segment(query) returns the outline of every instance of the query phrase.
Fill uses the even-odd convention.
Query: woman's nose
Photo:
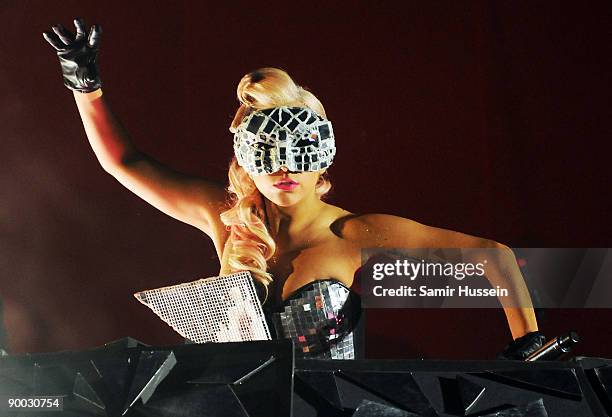
[[[278,173],[279,172],[284,174],[289,173],[295,174],[298,171],[292,171],[286,166],[284,165],[280,166]]]

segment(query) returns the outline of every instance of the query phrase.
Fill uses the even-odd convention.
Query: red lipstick
[[[290,191],[297,187],[299,183],[287,177],[280,180],[275,183],[274,184],[275,187],[284,191]]]

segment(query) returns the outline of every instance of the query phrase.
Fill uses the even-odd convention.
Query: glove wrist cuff
[[[78,96],[79,99],[82,99],[86,101],[93,101],[97,99],[103,95],[103,92],[101,88],[98,88],[92,91],[88,91],[72,90],[75,96]]]

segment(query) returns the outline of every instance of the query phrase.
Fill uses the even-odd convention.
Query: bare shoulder
[[[363,248],[368,247],[409,248],[465,248],[488,247],[504,247],[506,246],[492,240],[455,231],[426,225],[410,219],[386,214],[368,214],[356,215],[355,214],[338,219],[335,232],[343,238],[354,242]]]
[[[332,229],[336,235],[342,238],[356,243],[362,247],[368,247],[417,246],[422,243],[421,239],[425,230],[425,226],[413,220],[393,215],[377,213],[359,214],[353,214],[351,213],[336,220],[332,226]]]

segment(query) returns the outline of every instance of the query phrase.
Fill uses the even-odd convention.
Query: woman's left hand
[[[497,355],[497,359],[519,360],[523,360],[542,347],[543,343],[545,342],[546,338],[539,330],[525,334],[524,336],[518,338],[507,345],[503,352]]]
[[[101,27],[97,25],[92,26],[91,30],[87,33],[84,22],[81,18],[75,18],[74,23],[76,30],[76,35],[68,30],[60,24],[53,26],[51,31],[44,32],[43,36],[50,45],[55,49],[60,62],[65,86],[71,90],[86,93],[92,92],[100,88],[101,86],[97,61],[98,47],[101,34]]]

